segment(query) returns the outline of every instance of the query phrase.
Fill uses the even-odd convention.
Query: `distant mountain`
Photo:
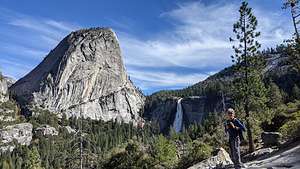
[[[12,95],[22,106],[23,110],[28,110],[27,113],[31,113],[34,108],[45,109],[55,113],[64,114],[68,117],[73,116],[79,117],[82,113],[83,118],[100,119],[106,121],[115,119],[126,122],[136,121],[140,118],[139,111],[143,108],[144,102],[144,97],[141,92],[137,89],[129,79],[125,71],[124,65],[122,60],[120,47],[116,35],[111,29],[105,28],[93,28],[76,31],[70,34],[61,41],[55,49],[51,51],[37,67],[10,87],[10,91]]]

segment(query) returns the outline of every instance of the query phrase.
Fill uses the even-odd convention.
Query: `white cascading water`
[[[177,102],[177,110],[175,119],[173,123],[173,127],[174,129],[177,133],[181,131],[182,127],[183,114],[181,102],[182,98],[180,98]]]

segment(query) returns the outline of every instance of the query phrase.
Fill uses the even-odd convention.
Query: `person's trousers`
[[[234,164],[235,169],[240,169],[242,164],[241,162],[240,151],[240,138],[238,137],[232,137],[234,138],[229,138],[229,143],[231,154],[231,158]]]

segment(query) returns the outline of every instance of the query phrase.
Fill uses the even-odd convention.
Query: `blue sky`
[[[238,16],[237,10],[241,2],[240,0],[90,0],[86,1],[78,0],[0,0],[0,70],[6,75],[11,76],[17,79],[23,76],[35,67],[46,55],[52,49],[56,46],[61,39],[72,31],[82,28],[97,27],[112,27],[119,39],[127,71],[134,83],[147,94],[164,89],[175,89],[182,88],[200,81],[231,64],[230,57],[232,53],[231,46],[228,39],[232,34],[232,25],[236,20]],[[293,32],[291,22],[288,11],[281,10],[282,0],[249,0],[250,6],[254,7],[254,12],[258,19],[261,33],[260,41],[264,48],[273,46],[290,37]]]

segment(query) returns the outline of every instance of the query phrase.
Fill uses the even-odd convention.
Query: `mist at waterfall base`
[[[176,133],[178,133],[182,130],[183,118],[182,103],[181,105],[182,98],[180,98],[179,100],[178,98],[177,105],[177,109],[175,119],[173,123],[173,127]]]

